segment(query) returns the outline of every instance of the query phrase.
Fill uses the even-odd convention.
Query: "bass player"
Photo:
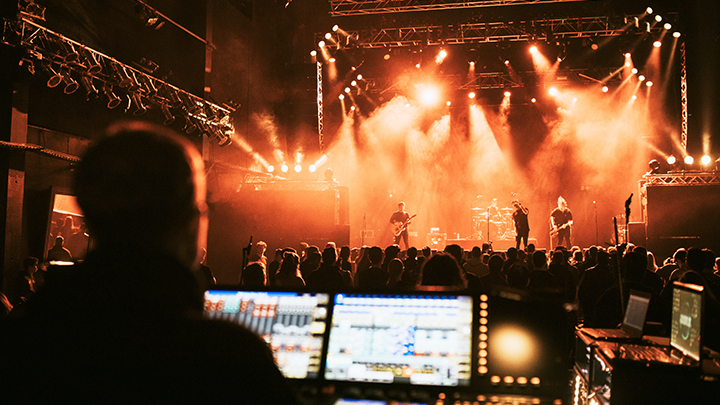
[[[405,203],[401,201],[398,204],[398,211],[393,213],[390,219],[390,223],[393,225],[392,229],[394,237],[394,244],[400,245],[399,244],[401,237],[404,242],[406,251],[409,247],[408,234],[408,226],[411,219],[416,215],[410,216],[405,210]]]
[[[567,203],[561,195],[558,199],[558,207],[553,210],[550,217],[552,228],[550,234],[551,238],[557,237],[557,246],[564,246],[569,249],[571,246],[571,237],[573,221],[572,213],[567,206]],[[563,245],[563,239],[567,244],[568,245]]]

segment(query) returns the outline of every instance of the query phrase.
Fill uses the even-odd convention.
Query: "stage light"
[[[475,92],[470,92],[468,95],[468,96],[470,99],[474,99],[476,96]]]
[[[338,98],[341,100],[344,100],[345,96],[342,94],[340,94]]]
[[[281,167],[281,171],[285,173],[286,172],[288,172],[289,168],[287,164],[282,164]]]
[[[531,98],[531,103],[536,103],[537,99],[536,101],[536,98]]]
[[[295,172],[300,173],[302,170],[302,166],[300,164],[296,164],[294,168]]]
[[[351,83],[351,86],[357,86],[357,81],[353,80]]]
[[[136,110],[132,114],[137,116],[141,115],[147,112],[147,107],[144,106],[142,102],[141,97],[139,93],[133,93],[132,95],[132,99],[136,106]]]
[[[355,111],[356,110],[356,106],[354,105],[350,107],[351,112],[352,111]]]
[[[71,76],[71,71],[68,67],[64,73],[63,77],[63,81],[65,84],[64,90],[63,90],[65,94],[71,94],[75,92],[79,87],[80,86],[78,82],[74,80]]]
[[[338,25],[334,25],[332,28],[333,33],[334,32],[337,32],[339,28],[339,26]]]
[[[636,68],[634,68],[631,70],[632,74],[636,74],[638,73],[638,69]]]
[[[310,53],[310,55],[314,57],[317,56],[317,52],[316,50],[312,50]]]
[[[336,61],[335,57],[330,57],[328,60],[328,62],[332,63],[336,62]]]
[[[450,102],[452,101],[447,101],[446,104],[446,106],[450,107],[452,103]]]
[[[418,69],[421,67],[420,63],[418,63],[414,66]]]
[[[113,89],[112,85],[106,82],[105,82],[103,86],[103,91],[106,96],[107,96],[109,100],[107,104],[107,108],[112,109],[116,108],[122,101],[118,96],[113,93]]]
[[[548,94],[552,96],[556,96],[560,93],[559,92],[556,88],[553,87],[549,89]]]
[[[664,25],[664,29],[666,30],[670,30],[672,28],[672,24],[668,23],[665,23]]]
[[[436,57],[436,64],[441,64],[447,56],[447,52],[443,49],[442,50],[441,49]]]
[[[439,102],[440,98],[440,93],[438,89],[432,86],[422,86],[419,90],[419,99],[421,103],[428,106],[435,105]]]
[[[531,46],[529,49],[530,53],[533,54],[537,53],[538,51],[537,47],[535,46]]]
[[[470,66],[474,67],[475,66],[475,62],[473,61],[471,61],[469,62]]]
[[[596,43],[592,43],[590,47],[591,47],[592,50],[597,50],[599,49],[599,45]]]
[[[274,172],[275,169],[273,165],[269,165],[268,167],[267,165],[267,171],[270,173]]]
[[[197,128],[197,126],[186,114],[185,119],[185,124],[182,129],[188,134],[192,134]]]
[[[510,65],[510,61],[509,60],[505,60],[504,63],[507,67],[508,66]]]
[[[609,87],[607,86],[603,86],[602,88],[602,92],[607,93],[609,91]]]
[[[502,94],[504,94],[504,97],[509,97],[511,96],[511,92],[510,91],[506,91]]]
[[[325,35],[325,39],[330,40],[332,38],[332,34],[330,33],[326,33]]]
[[[642,82],[643,81],[645,80],[645,76],[643,75],[639,75],[638,78],[638,80]]]
[[[658,48],[662,46],[662,42],[658,40],[653,42],[653,47]]]
[[[628,52],[624,54],[625,58],[629,59],[630,57],[631,59],[631,53]]]
[[[673,33],[673,37],[675,38],[679,38],[681,35],[681,33],[677,31]]]
[[[663,18],[662,17],[661,15],[656,15],[655,17],[655,21],[660,22],[661,22]]]
[[[655,84],[651,81],[647,81],[646,84],[647,87],[651,87]]]
[[[311,173],[312,173],[316,172],[317,168],[315,165],[310,165],[308,169]]]
[[[55,71],[50,64],[41,63],[42,70],[46,72],[51,77],[47,82],[47,87],[52,88],[56,87],[62,82],[63,78],[62,75]]]
[[[637,99],[637,95],[632,95],[631,97],[631,101],[635,101]]]
[[[344,90],[344,92],[349,94],[351,90],[350,87],[346,87]]]
[[[653,13],[653,9],[651,7],[647,7],[646,9],[646,13],[648,14],[652,14]]]
[[[628,68],[631,67],[631,63],[628,61],[626,61],[624,65],[624,67]],[[637,73],[635,72],[634,72],[632,73]]]
[[[325,46],[325,41],[319,41],[318,44],[319,47],[322,48]]]
[[[694,158],[692,156],[688,155],[684,157],[684,163],[687,165],[692,165],[694,162]]]
[[[358,74],[357,76],[357,80],[362,80],[363,77],[362,74]]]
[[[81,82],[86,91],[86,99],[90,101],[90,98],[98,98],[98,91],[93,84],[93,80],[92,76],[84,74],[81,79]]]
[[[701,159],[701,161],[702,165],[706,166],[710,164],[712,161],[711,157],[708,155],[703,155]]]
[[[672,155],[667,158],[667,163],[670,165],[674,165],[676,162],[676,158]]]
[[[392,56],[388,53],[384,55],[383,58],[385,60],[389,60],[391,57]]]

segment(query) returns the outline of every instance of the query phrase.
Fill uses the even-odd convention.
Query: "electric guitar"
[[[396,237],[402,233],[407,227],[407,226],[413,218],[417,216],[417,214],[415,214],[410,217],[404,222],[402,222],[402,223],[398,221],[393,223],[393,227],[392,232],[395,237]]]
[[[558,235],[559,231],[563,230],[563,229],[571,227],[573,223],[573,221],[570,221],[558,227],[554,228],[550,231],[550,236],[554,238],[555,237]]]

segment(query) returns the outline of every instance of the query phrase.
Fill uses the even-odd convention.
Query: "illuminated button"
[[[442,393],[442,392],[438,394],[438,398],[441,399],[445,399],[446,397],[445,393]]]
[[[483,395],[479,395],[475,398],[479,401],[482,402],[486,401],[486,397]]]
[[[488,300],[488,296],[486,294],[482,294],[480,297],[481,302],[482,301],[486,301]]]
[[[505,376],[503,380],[505,384],[513,384],[514,382],[514,378],[511,376]]]
[[[536,386],[540,385],[540,379],[537,377],[532,377],[530,381],[531,384]]]
[[[478,368],[478,372],[481,374],[487,374],[488,370],[489,369],[485,366],[482,366]]]
[[[481,309],[480,314],[483,317],[487,317],[488,315],[488,311],[486,310],[482,310]]]
[[[525,377],[522,376],[517,378],[517,383],[520,385],[526,385],[528,381],[526,377]]]
[[[491,402],[496,403],[500,401],[500,397],[498,396],[491,396],[490,399]],[[499,380],[499,377],[498,378]]]
[[[480,308],[484,310],[488,308],[488,304],[487,302],[483,302],[480,304]]]
[[[483,333],[479,337],[481,341],[486,341],[488,338],[487,334]]]
[[[541,404],[541,400],[538,398],[533,398],[532,403],[533,405],[537,405]]]
[[[501,378],[498,376],[496,375],[491,377],[491,383],[495,384],[499,384],[501,382]],[[492,401],[495,402],[497,401]]]
[[[486,350],[482,350],[479,352],[479,356],[482,358],[483,358],[487,357],[487,353],[488,354]]]
[[[487,342],[483,341],[481,343],[480,341],[479,348],[482,349],[486,349],[487,347]]]
[[[487,326],[483,325],[479,327],[479,329],[481,333],[487,333],[488,330]]]
[[[486,358],[480,358],[479,360],[479,364],[482,365],[487,365],[487,361],[488,362]]]
[[[482,318],[481,317],[480,322],[482,325],[486,325],[488,321],[487,318]]]
[[[560,399],[555,399],[553,402],[554,405],[562,405],[563,401]]]

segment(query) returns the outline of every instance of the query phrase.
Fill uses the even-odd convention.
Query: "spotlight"
[[[93,80],[92,76],[87,75],[83,75],[81,79],[81,82],[86,91],[86,96],[88,101],[92,98],[97,98],[98,96],[98,92],[97,88],[94,87]]]
[[[164,103],[161,104],[161,109],[165,118],[165,120],[163,124],[167,126],[168,125],[172,124],[175,120],[175,116],[173,116],[169,109],[168,105]]]
[[[510,61],[509,60],[505,60],[504,63],[507,67],[508,66],[510,65]]]
[[[332,28],[333,33],[334,32],[337,32],[339,28],[339,26],[338,25],[334,25]]]
[[[345,96],[342,94],[340,94],[338,98],[341,100],[344,100]]]
[[[133,93],[131,97],[137,108],[136,109],[133,113],[133,115],[139,116],[147,112],[147,108],[143,105],[141,97],[139,93]]]
[[[654,159],[649,162],[649,171],[645,174],[659,174],[660,172],[660,163],[658,160]]]
[[[452,101],[447,101],[446,104],[446,106],[450,107],[452,103],[450,102]]]
[[[470,92],[468,95],[468,96],[470,99],[474,99],[476,96],[475,92]]]
[[[357,76],[357,80],[362,80],[363,77],[362,74],[358,74]]]
[[[296,173],[300,173],[302,170],[302,166],[300,164],[296,164],[294,167],[294,169]]]
[[[694,162],[694,158],[692,156],[688,155],[684,157],[684,163],[687,165],[692,165]]]
[[[653,47],[658,48],[662,46],[662,42],[658,40],[653,42]]]
[[[266,168],[269,173],[275,172],[274,171],[275,169],[273,165],[268,165],[270,166],[266,166],[268,167]]]
[[[316,172],[317,168],[315,165],[310,165],[308,169],[311,173],[312,173]]]
[[[676,158],[672,155],[667,158],[667,163],[670,165],[674,165],[676,162]]]
[[[533,54],[537,53],[538,51],[537,47],[535,46],[531,46],[529,49],[530,53]]]
[[[638,78],[638,80],[642,82],[643,81],[645,80],[645,76],[643,75],[639,75]]]
[[[351,90],[350,87],[346,87],[344,90],[344,92],[349,94]]]
[[[651,81],[647,81],[646,84],[647,87],[652,87],[654,83]]]
[[[350,107],[350,110],[355,111],[356,110],[356,106],[354,105]]]
[[[509,91],[505,91],[504,94],[505,97],[509,97],[511,96],[511,92]]]
[[[670,30],[672,28],[672,24],[668,23],[665,23],[664,25],[664,29],[666,30]]]
[[[282,164],[281,167],[281,171],[285,173],[286,172],[288,172],[289,168],[287,164]]]
[[[336,58],[334,57],[330,57],[328,60],[328,62],[332,63],[336,62]]]
[[[351,86],[357,86],[357,81],[353,80],[351,83]]]
[[[391,57],[392,56],[388,53],[386,53],[383,57],[384,60],[389,60]]]
[[[62,81],[63,79],[62,75],[55,71],[50,64],[41,64],[42,69],[51,77],[47,82],[47,87],[52,88],[57,87]]]
[[[549,89],[548,94],[552,96],[554,96],[558,95],[559,92],[558,91],[556,88],[553,87]]]
[[[651,7],[647,7],[646,9],[646,13],[648,14],[652,14],[653,13],[653,9]]]
[[[681,33],[677,31],[673,33],[673,37],[675,38],[679,38],[681,35]]]
[[[325,35],[325,39],[330,40],[332,38],[332,34],[330,33],[326,33]]]
[[[112,109],[116,108],[122,101],[118,96],[113,93],[113,88],[112,84],[105,82],[103,85],[103,93],[107,96],[109,100],[107,104],[107,108]]]
[[[701,159],[701,161],[702,165],[706,166],[710,164],[712,161],[711,157],[708,155],[703,155]]]
[[[318,44],[319,47],[322,48],[325,46],[325,42],[324,41],[320,41]]]
[[[627,59],[631,58],[631,53],[628,52],[624,54],[625,58],[629,58]]]
[[[185,124],[183,128],[183,129],[187,134],[191,134],[197,129],[197,125],[187,116],[185,116]]]
[[[312,50],[310,53],[310,55],[314,57],[317,56],[317,52],[316,50]]]
[[[128,76],[124,66],[120,65],[116,63],[111,63],[111,67],[115,74],[119,79],[118,85],[123,88],[125,88],[131,85],[132,81],[129,76]]]
[[[655,21],[660,22],[661,22],[663,18],[661,17],[663,16],[657,15],[655,17]]]
[[[447,51],[443,49],[442,50],[441,49],[436,57],[436,64],[441,64],[447,56]]]
[[[624,65],[626,68],[630,67],[631,65],[632,64],[628,61],[626,61]],[[636,73],[636,72],[637,71],[633,72]]]
[[[471,61],[469,62],[470,66],[474,67],[475,65],[475,61]]]
[[[65,83],[64,92],[66,94],[71,94],[75,92],[79,87],[79,83],[72,78],[70,72],[70,70],[66,68],[65,72],[63,76],[63,82]]]
[[[85,60],[86,69],[89,74],[94,74],[98,73],[102,71],[102,66],[97,60],[93,52],[90,51],[85,48],[80,48],[80,52]]]
[[[635,101],[637,99],[637,95],[632,95],[631,100],[631,101]]]
[[[634,68],[631,70],[632,74],[636,74],[638,73],[638,69],[636,68]],[[629,65],[629,61],[627,65],[628,67]]]
[[[420,63],[416,63],[415,67],[418,69],[421,67]]]
[[[603,86],[602,88],[602,92],[607,93],[609,90],[608,86]]]

